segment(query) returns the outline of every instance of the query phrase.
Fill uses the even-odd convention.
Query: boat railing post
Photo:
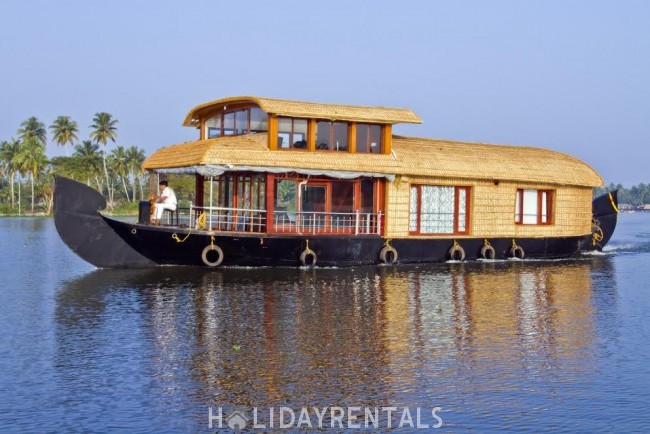
[[[381,235],[381,220],[382,214],[380,210],[377,214],[377,227],[376,231],[378,235]]]
[[[209,231],[212,231],[212,221],[213,201],[213,176],[210,176],[210,196],[209,217],[209,223],[208,228],[209,226]]]
[[[355,232],[355,235],[358,235],[359,233],[359,228],[360,220],[359,222],[360,214],[358,208],[356,211]]]
[[[371,232],[371,227],[372,213],[368,213],[365,215],[366,221],[366,228],[365,232],[366,234],[370,234]]]
[[[194,221],[193,216],[193,206],[191,202],[190,201],[189,212],[189,216],[188,227],[192,228],[193,226],[192,222]]]

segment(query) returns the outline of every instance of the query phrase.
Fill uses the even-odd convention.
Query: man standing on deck
[[[160,195],[156,197],[155,213],[154,218],[151,223],[156,225],[160,223],[160,220],[163,214],[164,210],[169,209],[167,210],[176,211],[177,201],[174,191],[168,186],[168,181],[163,180],[159,182],[159,187],[161,191]]]

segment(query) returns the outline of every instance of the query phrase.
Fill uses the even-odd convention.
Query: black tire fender
[[[393,247],[389,245],[385,245],[380,252],[379,256],[382,263],[387,264],[396,264],[398,260],[398,256],[399,257],[397,252]],[[390,252],[391,256],[389,258],[389,254]]]
[[[300,257],[300,261],[303,267],[304,266],[313,267],[316,265],[317,261],[317,257],[316,253],[312,250],[308,248],[307,248],[301,253]],[[306,259],[310,256],[314,257],[312,262],[308,264]]]
[[[481,258],[489,260],[492,260],[496,258],[496,252],[494,248],[490,245],[484,245],[481,249],[480,254]]]
[[[524,259],[525,257],[525,252],[523,248],[520,246],[516,245],[510,248],[510,256],[514,258],[520,259]]]
[[[454,245],[450,248],[448,252],[448,256],[450,260],[455,260],[464,261],[466,257],[466,255],[464,249],[458,243],[454,243]],[[458,254],[461,256],[457,257],[457,255]]]

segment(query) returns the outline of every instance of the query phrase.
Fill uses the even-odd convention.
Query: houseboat
[[[193,107],[182,124],[198,130],[198,140],[164,147],[148,157],[142,166],[158,181],[172,174],[192,176],[196,191],[190,204],[170,213],[162,226],[149,224],[149,203],[143,202],[138,223],[115,220],[100,213],[107,203],[101,194],[83,184],[60,177],[56,178],[54,206],[56,228],[64,241],[78,256],[99,267],[145,267],[163,264],[209,266],[341,266],[517,258],[554,258],[576,256],[582,251],[599,250],[608,242],[615,228],[618,213],[616,191],[592,200],[593,187],[602,186],[604,181],[589,165],[571,156],[546,149],[410,137],[393,135],[393,126],[402,123],[421,124],[421,119],[409,109],[325,104],[245,96],[220,99]]]

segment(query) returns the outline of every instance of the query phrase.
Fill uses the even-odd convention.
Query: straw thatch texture
[[[192,119],[198,119],[216,108],[226,105],[251,103],[258,106],[268,114],[291,117],[354,121],[390,124],[403,123],[422,123],[421,119],[410,110],[406,109],[326,104],[307,102],[255,97],[251,96],[241,96],[220,99],[199,105],[190,110],[183,123],[184,126],[196,126]]]
[[[396,175],[423,176],[438,178],[457,178],[466,180],[509,181],[592,187],[604,185],[601,177],[587,164],[573,157],[557,152],[539,148],[504,146],[393,136],[393,153],[388,155],[368,154],[354,154],[325,151],[280,150],[271,152],[267,147],[267,134],[232,136],[186,143],[163,148],[149,157],[144,164],[145,169],[173,168],[204,164],[276,167],[293,167],[303,169],[321,169]]]
[[[455,237],[459,238],[494,237],[532,238],[539,237],[574,236],[590,234],[591,228],[591,209],[592,191],[590,187],[569,186],[559,187],[550,183],[545,184],[524,182],[500,182],[497,186],[492,182],[456,178],[402,177],[388,184],[386,208],[386,236],[394,238],[409,237],[410,189],[411,184],[471,186],[470,211],[470,228],[469,235]],[[552,225],[518,225],[514,224],[516,193],[517,188],[553,190],[555,193]],[[421,238],[431,237],[426,235]]]

